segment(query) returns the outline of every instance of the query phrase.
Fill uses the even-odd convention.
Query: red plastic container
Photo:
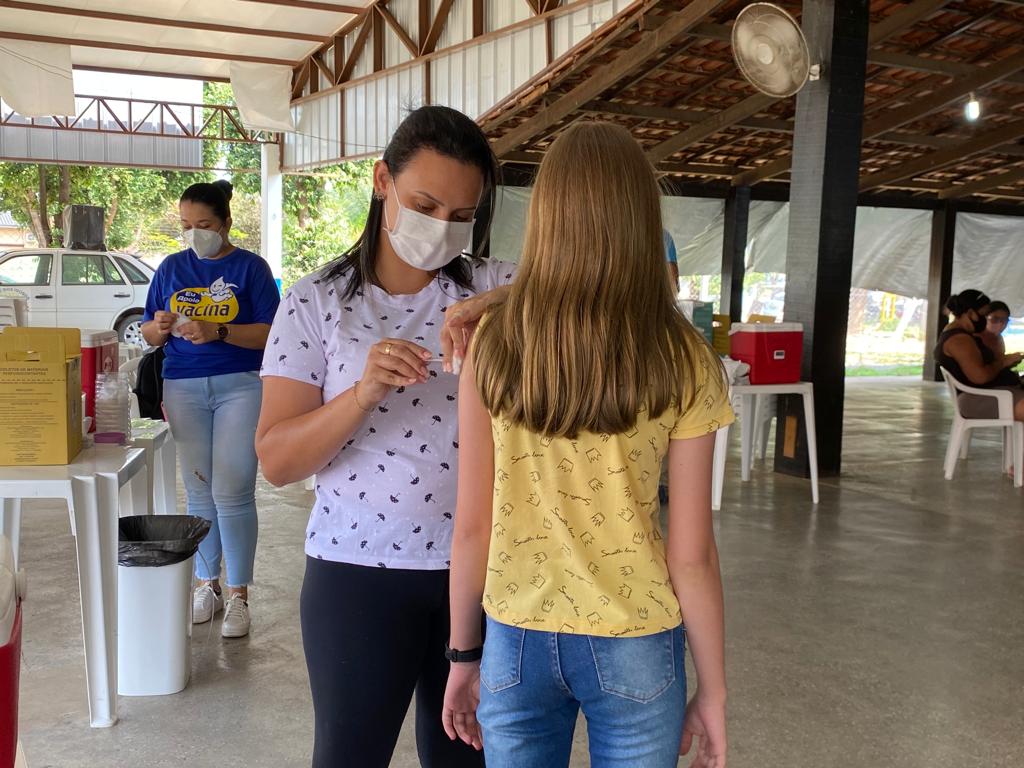
[[[0,768],[11,768],[15,765],[18,739],[18,712],[22,619],[20,596],[25,593],[23,579],[15,571],[12,550],[6,538],[0,534]]]
[[[96,378],[99,373],[117,372],[119,365],[118,334],[114,331],[83,330],[81,332],[81,356],[82,390],[86,397],[85,416],[93,417],[93,421],[90,431],[95,431],[95,404]]]
[[[18,713],[21,643],[22,612],[20,603],[16,610],[12,633],[6,645],[0,646],[0,768],[13,768],[15,764],[18,738]]]
[[[803,341],[802,323],[785,323],[767,324],[733,324],[730,329],[731,358],[747,363],[750,367],[750,384],[770,384],[800,382]]]

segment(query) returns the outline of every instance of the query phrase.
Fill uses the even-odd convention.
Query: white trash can
[[[118,694],[125,696],[151,696],[178,693],[188,685],[191,668],[192,596],[193,556],[177,564],[155,567],[118,567]]]
[[[209,522],[197,517],[184,515],[163,515],[159,516],[129,516],[119,520],[118,613],[118,694],[125,696],[149,696],[173,694],[182,691],[188,684],[191,670],[192,598],[194,556],[199,543],[209,530]]]

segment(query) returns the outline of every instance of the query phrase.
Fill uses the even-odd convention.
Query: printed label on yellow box
[[[0,333],[0,433],[5,437],[0,442],[0,465],[42,465],[71,463],[81,449],[81,363],[77,329],[23,329],[19,328]]]

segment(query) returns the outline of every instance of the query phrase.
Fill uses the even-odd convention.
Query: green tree
[[[41,245],[57,246],[63,242],[63,210],[69,204],[95,205],[105,208],[106,244],[111,249],[132,249],[145,240],[152,222],[163,215],[170,201],[189,183],[207,178],[208,174],[173,173],[143,169],[90,166],[55,166],[35,164],[0,163],[0,209],[10,211],[17,222],[31,229]]]
[[[144,255],[161,256],[181,248],[177,201],[189,184],[229,174],[234,188],[232,242],[258,253],[260,245],[260,174],[239,170],[260,168],[262,150],[259,144],[211,139],[203,142],[203,162],[209,168],[222,170],[190,173],[123,168],[56,166],[0,163],[0,210],[9,210],[18,223],[31,229],[41,245],[59,245],[62,241],[62,211],[70,203],[97,205],[106,208],[106,241],[109,248],[135,251]],[[345,251],[353,243],[363,225],[371,189],[372,160],[332,166],[307,175],[286,175],[283,184],[283,238],[285,283],[289,283]],[[206,104],[235,104],[229,83],[206,83],[203,96]],[[224,129],[228,137],[243,138],[230,123]]]
[[[372,161],[367,160],[331,166],[310,174],[288,174],[283,181],[283,283],[287,285],[344,252],[356,239],[364,223],[372,184]],[[254,236],[256,251],[259,243],[259,200],[261,181],[257,173],[233,173],[231,179],[235,192],[233,211],[237,229],[243,229]],[[229,169],[259,168],[261,163],[260,145],[235,142],[207,142],[207,165]],[[230,85],[225,83],[207,83],[204,90],[206,104],[235,104]],[[240,207],[250,205],[255,201],[255,216],[251,224],[241,225],[239,219]],[[226,132],[230,135],[238,133],[229,128]],[[234,230],[231,235],[241,244]]]

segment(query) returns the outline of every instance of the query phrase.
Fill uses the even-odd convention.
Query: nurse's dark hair
[[[475,248],[469,259],[456,258],[439,272],[460,287],[467,288],[472,284],[473,262],[483,257],[490,230],[500,172],[496,158],[486,137],[478,125],[467,116],[451,108],[440,106],[424,106],[410,112],[400,124],[384,151],[382,159],[391,174],[397,177],[419,151],[426,149],[478,168],[483,176],[483,191],[474,234]],[[345,253],[322,268],[320,276],[322,280],[347,279],[340,296],[350,300],[367,283],[380,285],[376,270],[376,258],[385,201],[372,195],[365,227],[359,238]]]
[[[203,204],[210,208],[217,217],[224,221],[231,217],[230,204],[233,194],[233,187],[231,183],[225,180],[218,180],[212,183],[196,183],[185,189],[180,198],[179,202],[189,202]]]

